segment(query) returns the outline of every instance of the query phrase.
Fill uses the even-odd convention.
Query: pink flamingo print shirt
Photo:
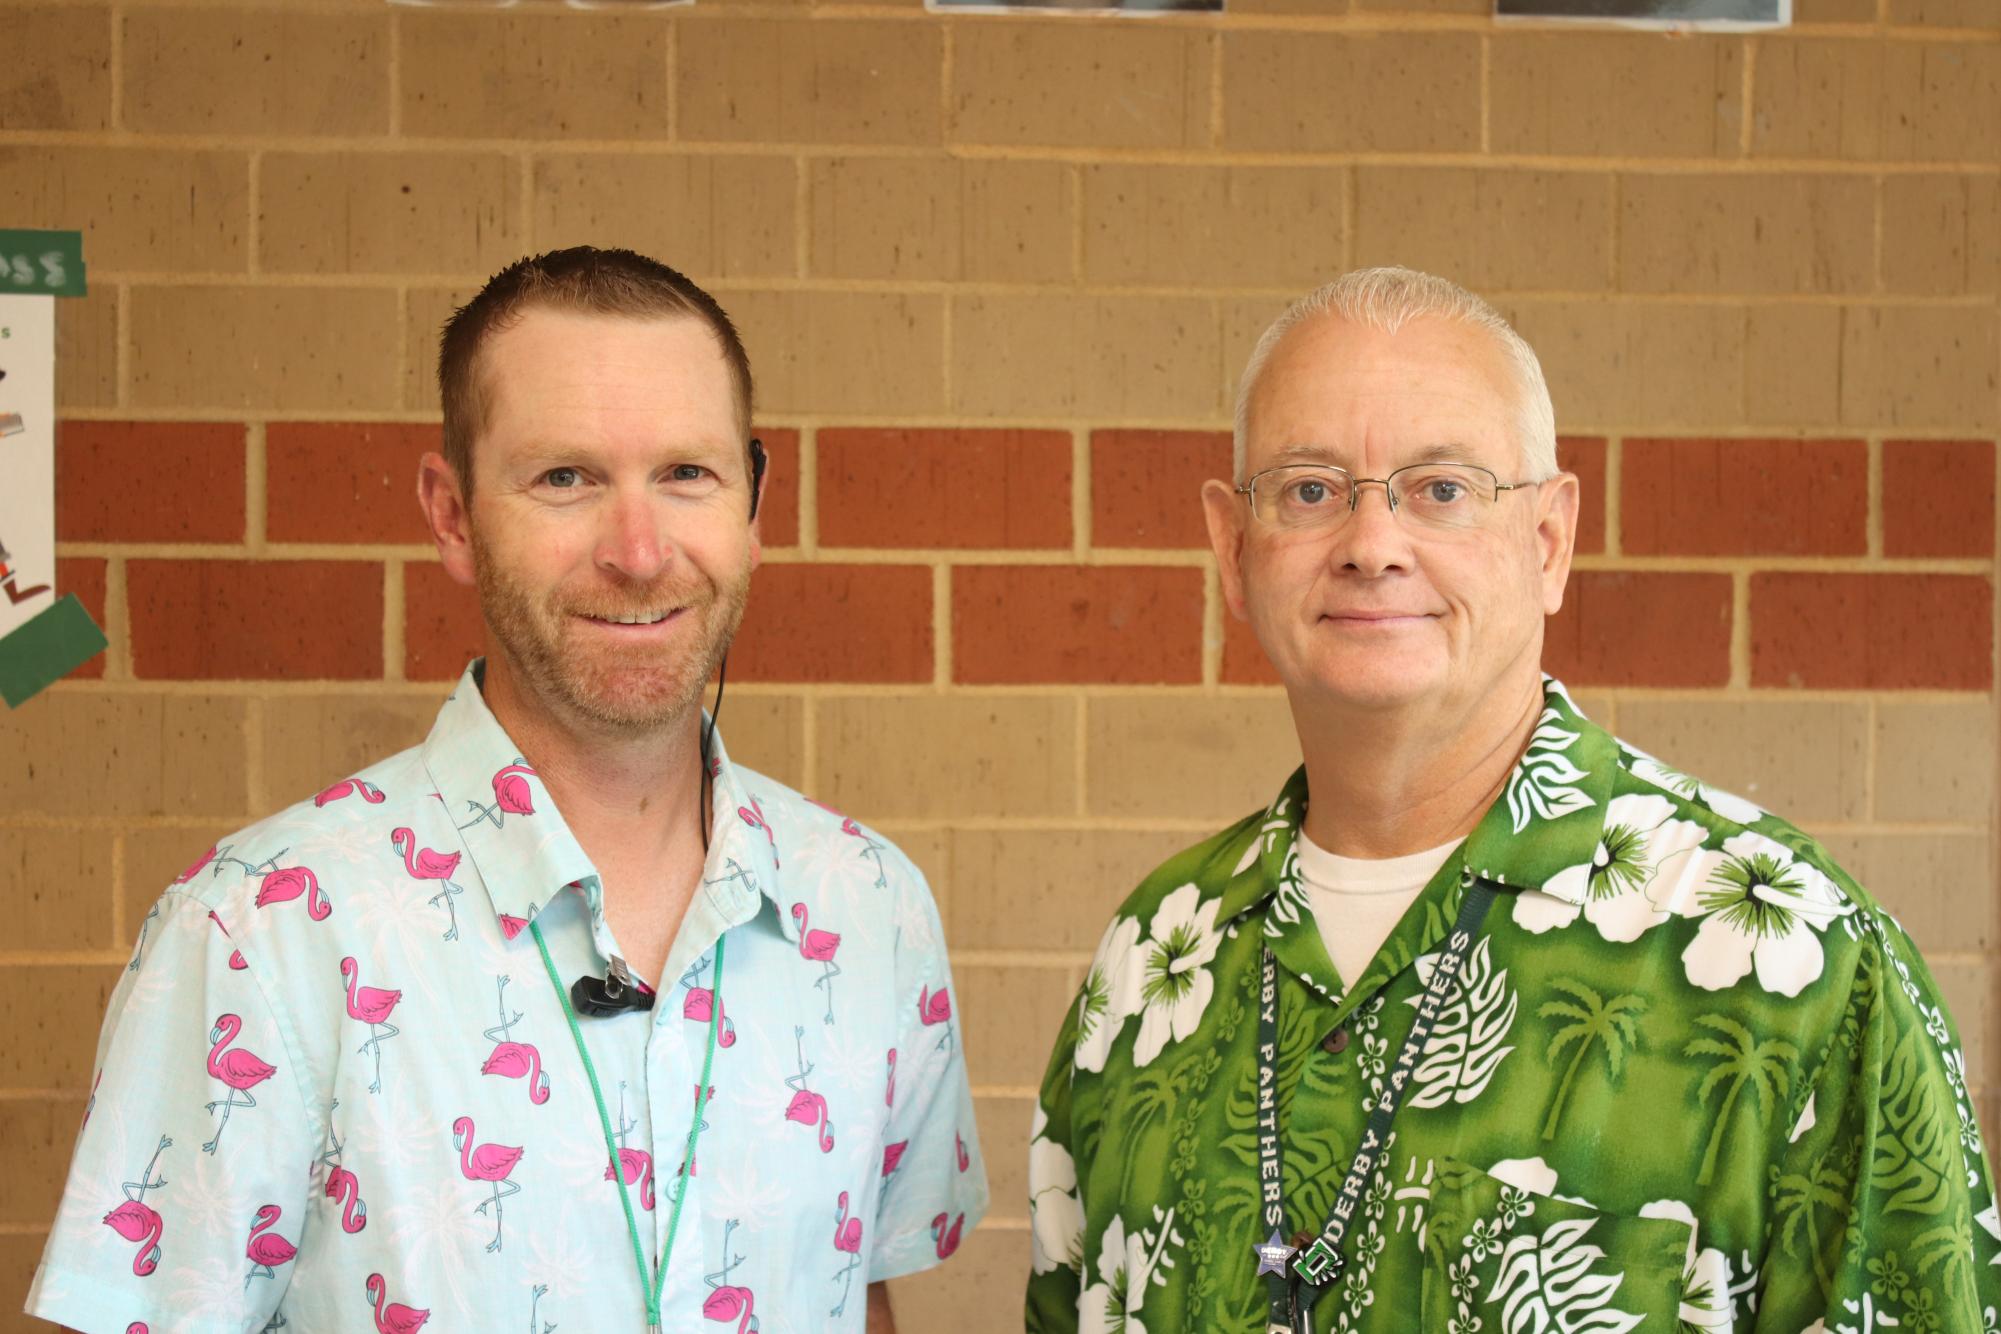
[[[686,1331],[861,1331],[867,1284],[941,1263],[983,1214],[988,1198],[939,914],[921,872],[880,835],[718,755],[711,854],[648,1011],[581,1020],[618,1150],[608,1155],[589,1081],[528,925],[539,927],[563,981],[603,972],[616,946],[602,913],[598,877],[538,779],[483,703],[474,662],[421,744],[213,846],[171,885],[148,916],[100,1032],[93,1093],[27,1311],[78,1330],[362,1330],[643,1329],[645,1309],[617,1181],[624,1179],[648,1266],[656,1262],[677,1197],[686,1196],[660,1308],[663,1328]],[[681,1174],[710,1025],[717,1038],[695,1161]],[[715,985],[716,942],[726,936],[723,979]]]

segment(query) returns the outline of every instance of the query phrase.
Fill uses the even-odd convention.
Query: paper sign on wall
[[[1790,26],[1792,0],[1495,0],[1496,17],[1577,20],[1644,28],[1737,31]]]
[[[62,597],[56,587],[54,514],[55,356],[54,302],[58,297],[81,296],[86,288],[79,233],[0,230],[0,696],[12,708],[104,649],[104,636],[74,596]]]
[[[999,13],[1024,11],[1086,14],[1219,13],[1225,9],[1225,0],[926,0],[926,8],[934,12],[988,12]]]

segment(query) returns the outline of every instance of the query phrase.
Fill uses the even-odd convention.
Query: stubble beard
[[[701,575],[687,581],[664,580],[581,595],[559,589],[539,597],[516,578],[475,538],[471,545],[483,614],[497,650],[505,656],[526,690],[548,706],[586,724],[613,732],[647,732],[671,727],[689,716],[734,638],[747,602],[749,571],[725,585]],[[589,645],[577,642],[590,631],[576,622],[576,615],[640,614],[666,606],[682,607],[681,616],[695,618],[699,628],[691,649],[684,651],[645,646]]]

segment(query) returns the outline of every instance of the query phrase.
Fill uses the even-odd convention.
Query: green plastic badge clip
[[[86,278],[80,231],[0,229],[0,294],[81,297],[86,294]]]
[[[75,595],[70,593],[0,639],[0,694],[10,709],[20,705],[106,648],[107,638]]]

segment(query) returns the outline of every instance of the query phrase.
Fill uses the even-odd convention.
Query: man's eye
[[[672,467],[670,474],[671,478],[678,482],[694,482],[702,480],[707,474],[708,470],[700,465],[685,463]]]
[[[1456,503],[1464,499],[1467,489],[1461,482],[1440,479],[1426,484],[1423,493],[1425,499],[1432,503],[1446,505]]]
[[[582,481],[579,472],[574,468],[564,467],[553,469],[544,474],[543,480],[545,484],[558,489],[573,489]]]
[[[1319,507],[1334,499],[1332,487],[1326,479],[1309,477],[1295,480],[1288,486],[1285,497],[1289,503],[1305,507]]]

